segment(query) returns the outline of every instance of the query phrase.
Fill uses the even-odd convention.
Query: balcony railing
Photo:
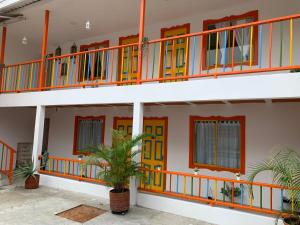
[[[4,142],[0,140],[0,173],[3,173],[8,176],[8,179],[10,183],[12,183],[13,173],[15,156],[16,154],[16,150]]]
[[[141,167],[141,171],[145,174],[145,179],[140,179],[139,189],[141,192],[152,193],[164,196],[174,197],[184,200],[209,204],[215,206],[227,207],[259,213],[275,215],[283,214],[289,209],[285,202],[289,195],[291,188],[273,184],[255,182],[251,182],[244,180],[231,179],[220,177],[202,175],[180,172],[161,170],[153,170]],[[107,184],[96,175],[104,169],[97,166],[85,166],[85,160],[55,157],[50,155],[47,159],[40,157],[41,160],[47,160],[41,163],[47,165],[40,168],[39,173],[71,179],[80,181],[89,182],[105,185]],[[227,191],[226,193],[222,189]]]
[[[286,71],[300,68],[299,55],[299,47],[296,43],[300,34],[295,23],[299,22],[300,14],[288,16],[254,22],[212,30],[199,32],[174,37],[145,41],[141,49],[138,48],[138,43],[111,47],[48,58],[44,61],[43,73],[40,73],[41,60],[13,65],[6,65],[1,72],[0,89],[1,93],[71,88],[92,87],[104,85],[125,85],[140,84],[150,82],[160,82],[183,81],[205,77],[213,77],[251,73],[262,73],[278,71]],[[137,76],[138,50],[143,52],[143,70],[141,76]],[[242,45],[236,46],[234,38],[238,35],[246,36],[247,32],[248,38],[242,41]],[[216,38],[216,49],[210,49],[209,43]],[[183,48],[182,55],[177,54],[178,44]],[[224,41],[223,48],[219,49],[220,40]],[[235,53],[238,47],[241,53]],[[247,50],[247,58],[243,55]],[[228,41],[229,37],[233,41]]]
[[[142,191],[159,194],[165,196],[175,197],[180,199],[205,203],[212,205],[232,208],[260,213],[275,215],[284,214],[288,209],[284,202],[285,197],[288,197],[291,188],[272,184],[254,182],[252,183],[248,181],[201,175],[197,175],[188,173],[170,171],[142,169],[146,177],[146,181],[140,183],[140,190]],[[158,191],[156,184],[164,181],[165,183],[163,190]],[[235,188],[238,188],[240,193],[237,197]],[[226,195],[225,192],[221,192],[222,188],[228,191]]]
[[[105,182],[97,178],[97,175],[100,170],[100,167],[93,165],[91,165],[85,166],[85,162],[84,160],[76,159],[64,158],[52,156],[48,156],[47,160],[40,156],[41,163],[42,167],[39,169],[39,173],[44,174],[52,175],[76,180],[89,182],[101,184],[105,184]],[[46,160],[46,162],[42,162],[42,160]]]

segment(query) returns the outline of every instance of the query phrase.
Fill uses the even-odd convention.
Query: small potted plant
[[[300,218],[296,210],[299,209],[300,203],[300,189],[299,191],[300,183],[300,155],[296,152],[290,149],[286,149],[281,151],[273,156],[270,160],[267,160],[253,166],[252,165],[252,170],[248,178],[250,182],[253,182],[256,176],[262,172],[267,171],[271,171],[273,175],[273,181],[280,185],[288,188],[286,197],[290,205],[290,210],[288,210],[288,213],[284,212],[289,216],[284,216],[283,221],[285,225],[300,225]],[[252,193],[252,187],[250,187],[251,191]]]
[[[130,195],[128,187],[129,183],[129,177],[135,177],[144,178],[144,174],[140,170],[141,164],[133,160],[141,151],[136,151],[132,152],[132,148],[139,145],[143,139],[150,135],[140,135],[133,138],[129,138],[127,134],[121,131],[114,130],[112,131],[113,145],[109,146],[102,145],[95,147],[91,147],[89,152],[92,153],[86,157],[86,165],[95,165],[102,168],[97,175],[97,177],[105,181],[107,185],[113,188],[110,192],[110,206],[112,213],[122,214],[126,213],[129,209],[130,201]]]
[[[37,189],[39,186],[39,181],[40,175],[35,173],[37,172],[37,170],[34,166],[33,162],[32,162],[28,164],[25,164],[16,168],[13,172],[13,176],[16,178],[24,178],[25,180],[25,189]]]

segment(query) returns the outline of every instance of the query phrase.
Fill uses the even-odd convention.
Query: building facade
[[[299,150],[300,110],[300,79],[298,71],[300,67],[300,13],[300,5],[295,1],[252,1],[236,0],[224,1],[168,0],[97,1],[50,0],[7,9],[6,11],[22,14],[17,21],[3,23],[1,55],[0,106],[1,171],[9,176],[16,164],[20,143],[32,143],[32,155],[36,166],[40,165],[39,155],[46,152],[50,155],[46,167],[39,170],[42,185],[87,193],[108,198],[109,188],[95,176],[100,168],[88,167],[84,172],[80,166],[84,162],[79,153],[90,145],[112,144],[111,129],[123,130],[133,136],[143,133],[154,133],[156,138],[144,140],[140,161],[147,178],[144,182],[132,180],[130,184],[132,204],[160,210],[199,219],[218,224],[265,224],[273,224],[275,215],[289,206],[285,205],[286,189],[273,183],[271,174],[261,174],[253,184],[254,192],[250,195],[247,177],[253,164],[269,158],[275,150],[288,148]],[[222,187],[231,191],[233,186],[241,192],[238,196],[221,193]]]

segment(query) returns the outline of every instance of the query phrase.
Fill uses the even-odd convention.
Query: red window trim
[[[122,64],[121,66],[122,58],[122,48],[119,48],[118,51],[118,76],[117,74],[118,81],[121,81],[121,68]],[[119,37],[119,46],[123,45],[122,42],[127,39],[135,38],[139,38],[139,34],[134,34],[136,35],[132,35]]]
[[[208,30],[208,26],[212,24],[223,22],[230,20],[230,21],[235,20],[251,17],[253,18],[253,22],[258,21],[258,10],[254,10],[243,14],[227,16],[219,19],[212,19],[204,20],[203,23],[203,31],[207,31]],[[253,60],[252,65],[254,66],[258,64],[258,26],[254,26],[253,29]],[[203,35],[202,48],[202,55],[201,53],[202,61],[202,66],[203,70],[215,68],[215,66],[213,65],[208,67],[206,62],[207,57],[206,53],[207,45],[207,35]],[[229,63],[225,65],[227,66],[225,67],[231,67],[233,63]],[[235,66],[241,65],[241,63],[234,63],[234,67]],[[243,65],[249,65],[249,62],[244,62]],[[218,69],[219,68],[223,67],[222,63],[221,65],[218,65]]]
[[[105,117],[104,115],[102,116],[88,116],[84,117],[80,116],[75,116],[74,136],[73,147],[73,155],[89,155],[88,153],[82,154],[83,153],[79,154],[78,152],[77,141],[78,139],[79,123],[80,120],[101,120],[103,121],[102,132],[102,144],[104,144],[105,122]]]
[[[165,38],[165,34],[168,30],[169,31],[182,28],[186,28],[188,35],[190,32],[190,23],[188,23],[181,25],[177,25],[167,28],[161,28],[161,38]],[[163,69],[164,63],[164,58],[165,46],[166,45],[162,44],[162,48],[160,56],[161,60],[162,59],[160,63],[160,69],[159,78],[163,78],[164,73],[163,75],[164,67]],[[189,58],[188,56],[187,65],[187,69],[186,74],[188,74],[189,64]],[[189,44],[187,47],[187,55],[189,56]]]
[[[197,167],[201,169],[202,168],[218,171],[227,171],[231,172],[236,173],[240,172],[241,174],[245,174],[245,116],[235,116],[231,117],[213,116],[207,117],[195,116],[190,116],[190,123],[189,144],[189,168],[193,169]],[[198,120],[235,120],[240,122],[241,128],[241,144],[240,163],[241,168],[237,169],[220,167],[215,165],[211,165],[199,164],[194,163],[194,131],[195,121],[197,121]]]

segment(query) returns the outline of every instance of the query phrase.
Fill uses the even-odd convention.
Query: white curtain
[[[77,144],[78,149],[76,150],[86,150],[90,147],[92,146],[96,146],[102,143],[102,130],[103,122],[100,120],[81,120],[79,123],[78,143]]]
[[[243,62],[248,61],[249,61],[250,42],[250,27],[243,27],[245,28],[236,29],[235,32],[236,40],[241,53],[242,51],[243,53]],[[238,25],[252,22],[253,20],[253,18],[246,18],[240,20],[232,21],[232,25]]]
[[[213,122],[206,122],[202,121],[204,122],[197,122],[196,125],[195,129],[196,133],[195,144],[196,149],[195,150],[195,160],[197,163],[204,164],[215,164],[214,160],[215,140],[215,123]]]
[[[224,46],[225,36],[225,32],[226,34],[226,38],[228,41],[228,33],[230,32],[226,31],[228,32],[222,31],[224,32],[219,33],[219,41],[218,41],[219,43],[221,55],[220,60],[221,58],[221,60],[220,64],[224,65],[225,63],[225,49],[227,42]],[[216,28],[217,29],[221,28],[228,27],[230,26],[230,22],[228,21],[224,21],[226,22],[222,22],[215,24]]]
[[[236,121],[223,121],[218,123],[218,165],[222,167],[231,168],[240,168],[240,123]]]
[[[212,121],[210,122],[201,121],[196,123],[195,128],[195,145],[194,158],[196,163],[212,165],[217,165],[221,167],[230,168],[240,168],[240,123],[237,121],[220,121],[217,123]]]

